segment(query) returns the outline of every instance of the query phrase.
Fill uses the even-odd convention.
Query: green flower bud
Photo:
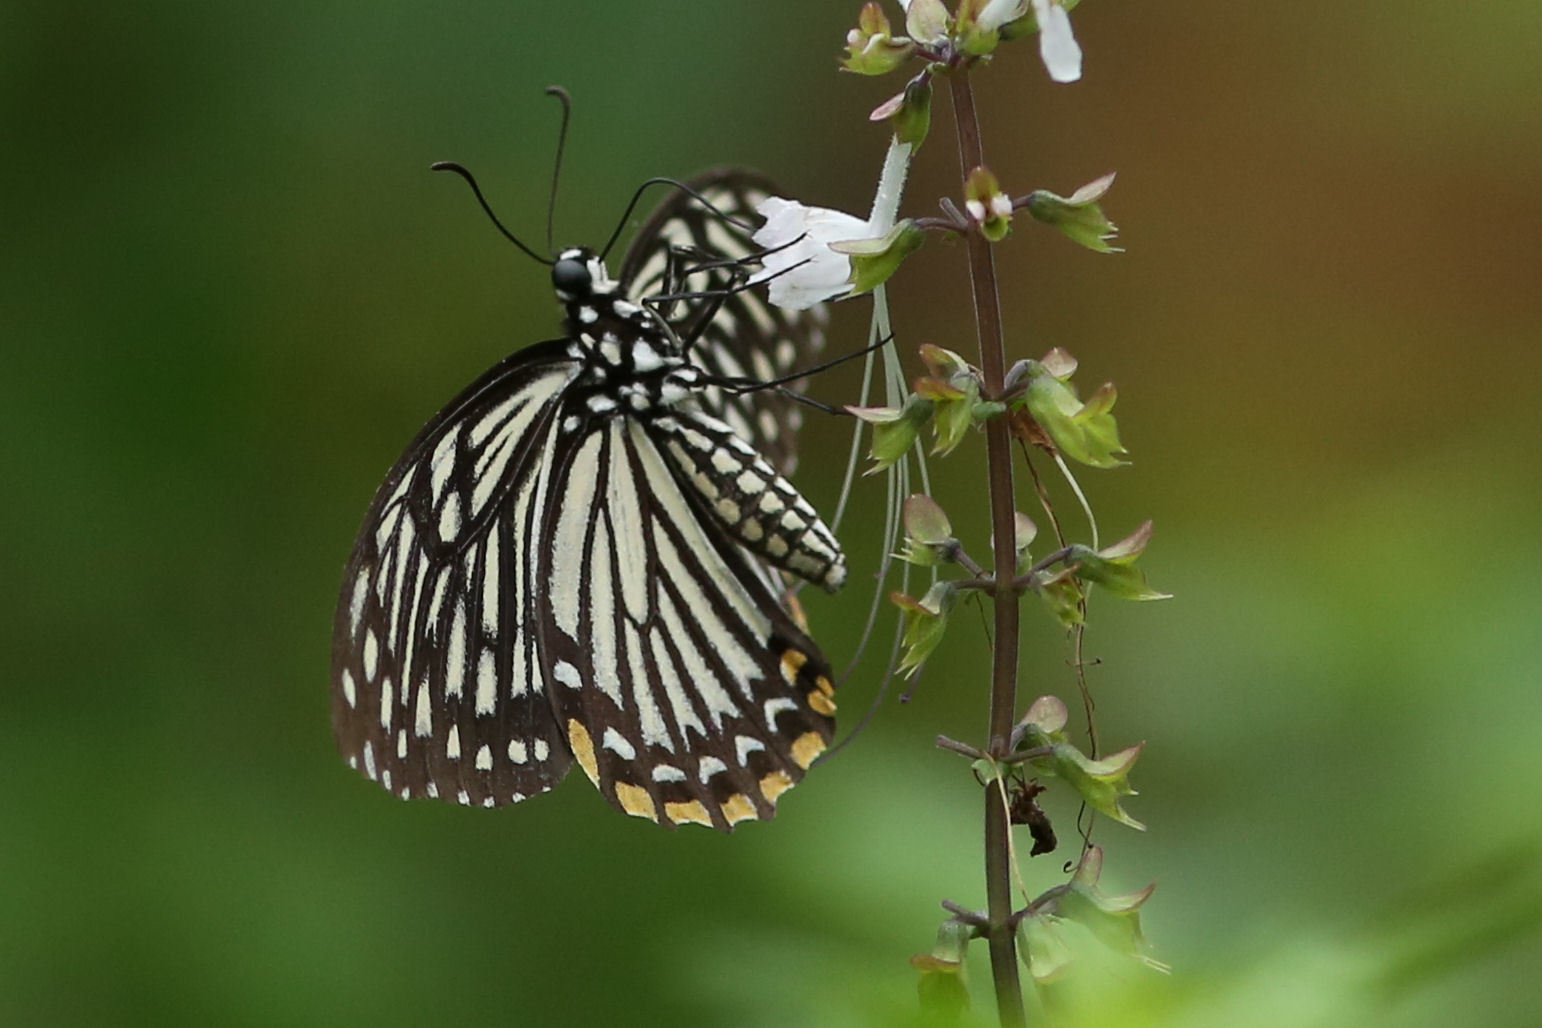
[[[857,27],[847,34],[847,57],[841,62],[844,70],[866,75],[881,75],[893,70],[909,58],[915,47],[914,42],[904,37],[892,37],[888,20],[879,4],[870,1],[862,9]]]
[[[1013,206],[1010,197],[1002,192],[994,175],[987,168],[977,167],[969,174],[965,184],[965,207],[971,218],[979,225],[986,238],[993,242],[1001,241],[1010,231]]]

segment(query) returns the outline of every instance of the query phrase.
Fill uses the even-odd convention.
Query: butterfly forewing
[[[378,490],[349,562],[333,635],[333,722],[338,745],[351,764],[398,796],[428,796],[482,805],[511,802],[552,788],[572,763],[552,720],[535,652],[528,542],[535,527],[534,497],[562,388],[576,368],[556,346],[530,348],[501,363],[445,408],[418,436]],[[487,765],[495,746],[501,759]]]
[[[726,830],[739,820],[771,817],[778,795],[795,783],[832,736],[834,706],[828,664],[786,609],[778,569],[835,587],[845,570],[838,544],[782,475],[793,465],[796,410],[770,391],[733,394],[680,377],[691,395],[666,399],[661,377],[683,357],[712,376],[782,378],[821,344],[822,312],[789,318],[749,292],[721,293],[746,277],[736,269],[683,272],[710,252],[737,263],[755,252],[747,231],[677,196],[650,219],[625,259],[621,289],[638,301],[661,292],[715,291],[659,306],[676,335],[605,287],[568,307],[571,338],[533,346],[502,361],[442,411],[414,440],[376,495],[349,561],[333,635],[333,719],[338,745],[351,764],[394,794],[496,807],[555,786],[576,760],[614,806],[663,824],[700,823]],[[716,172],[693,183],[720,211],[750,223],[767,186],[744,173]],[[668,450],[686,426],[707,443],[695,469]]]
[[[704,254],[714,263],[751,258],[762,250],[751,240],[749,227],[763,223],[755,207],[775,190],[767,179],[735,169],[721,169],[691,181],[696,197],[682,191],[663,203],[644,226],[621,267],[620,279],[633,297],[724,289],[734,281],[731,267],[680,277],[682,272],[702,263]],[[705,370],[717,376],[771,381],[808,366],[824,344],[828,316],[824,304],[796,313],[769,305],[762,290],[739,290],[720,304],[676,302],[663,311],[683,338],[698,338],[691,355]],[[706,390],[700,399],[702,410],[724,421],[783,474],[790,474],[796,467],[796,433],[802,421],[796,402],[771,389],[731,395],[715,388]]]

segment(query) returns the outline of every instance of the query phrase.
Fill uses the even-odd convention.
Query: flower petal
[[[753,234],[754,241],[768,251],[762,259],[762,269],[750,278],[751,283],[769,281],[770,302],[790,310],[801,310],[849,291],[852,275],[851,261],[846,255],[830,249],[829,243],[864,238],[871,234],[867,222],[846,213],[825,208],[811,207],[779,197],[769,197],[756,207],[766,223]]]
[[[1064,83],[1077,81],[1081,76],[1082,52],[1074,36],[1068,14],[1062,5],[1051,0],[1032,0],[1036,19],[1039,28],[1041,57],[1052,79]]]

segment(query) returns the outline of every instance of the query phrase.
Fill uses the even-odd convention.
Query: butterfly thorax
[[[640,418],[664,412],[700,388],[701,372],[680,354],[680,346],[664,322],[645,308],[623,297],[619,284],[610,278],[601,260],[585,249],[564,250],[553,269],[554,286],[566,309],[569,338],[568,354],[583,366],[571,388],[578,407],[590,419],[626,415]],[[585,419],[573,414],[564,422],[563,429],[574,432]]]

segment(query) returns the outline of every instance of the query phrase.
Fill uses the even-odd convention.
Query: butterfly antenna
[[[572,107],[571,97],[562,86],[548,86],[545,91],[547,95],[557,97],[562,104],[563,114],[556,151],[547,216],[547,230],[546,237],[549,251],[555,252],[554,241],[554,218],[560,173]]]
[[[732,225],[748,231],[753,227],[723,212],[703,196],[699,191],[676,179],[665,177],[655,177],[647,180],[638,187],[606,245],[599,255],[602,261],[617,241],[637,205],[646,191],[656,185],[668,185],[692,197],[710,212]]]
[[[521,251],[542,264],[551,265],[555,263],[551,258],[541,256],[527,246],[506,228],[491,208],[470,171],[456,162],[442,161],[431,164],[431,170],[453,172],[467,181],[481,207],[500,232]]]

